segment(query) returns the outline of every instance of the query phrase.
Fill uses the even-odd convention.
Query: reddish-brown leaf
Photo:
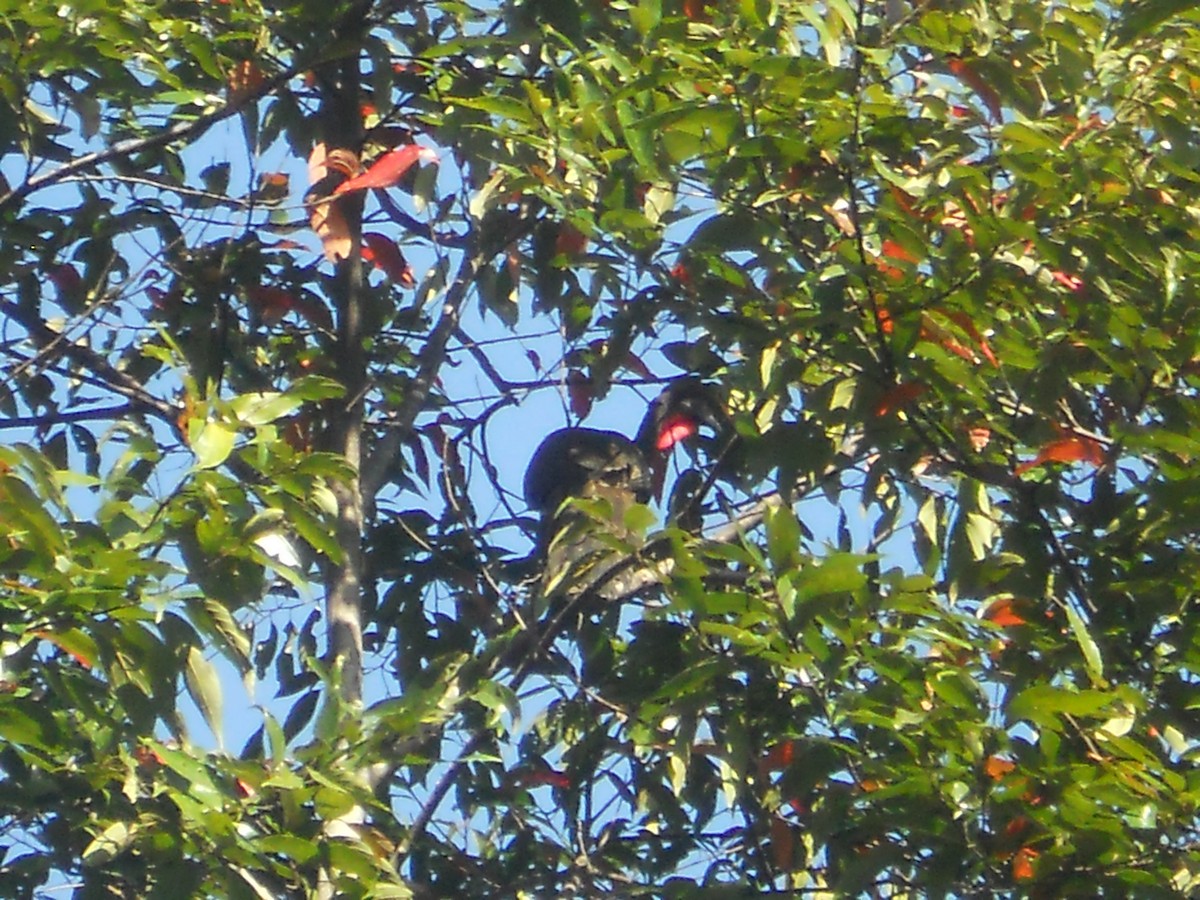
[[[977,361],[974,352],[960,342],[944,329],[926,319],[921,326],[919,334],[920,338],[939,344],[944,348],[963,359],[972,362]]]
[[[227,75],[228,94],[231,102],[235,102],[255,92],[265,81],[265,77],[260,67],[252,60],[242,60],[234,65]]]
[[[331,331],[333,326],[331,313],[326,305],[314,297],[302,297],[297,300],[295,307],[296,313],[314,326]]]
[[[78,296],[83,290],[83,278],[73,265],[64,263],[56,266],[47,271],[47,278],[53,283],[59,294],[60,298]]]
[[[928,386],[920,382],[909,382],[896,385],[885,392],[878,402],[875,412],[877,417],[881,418],[907,405],[928,390]]]
[[[414,470],[419,478],[426,486],[430,486],[431,470],[429,460],[424,447],[424,439],[420,433],[412,431],[405,442],[412,455]]]
[[[416,283],[413,271],[399,248],[393,240],[380,233],[369,232],[362,235],[362,254],[364,259],[372,263],[381,270],[394,282],[406,287],[413,287]]]
[[[247,295],[250,305],[259,315],[263,323],[268,326],[276,324],[289,312],[297,307],[297,298],[290,292],[280,287],[259,285],[247,288]]]
[[[1076,435],[1069,435],[1046,444],[1038,452],[1034,459],[1016,466],[1015,474],[1020,475],[1036,467],[1047,463],[1056,462],[1066,463],[1085,462],[1098,466],[1104,464],[1104,449],[1097,440]]]
[[[645,362],[639,356],[628,350],[622,362],[622,367],[647,380],[652,380],[654,377],[651,371]]]
[[[771,855],[776,869],[782,872],[791,872],[795,867],[797,862],[796,847],[796,832],[792,825],[784,819],[776,816],[771,818],[770,829],[770,841]]]
[[[799,741],[789,740],[777,744],[768,749],[759,764],[760,772],[766,773],[780,771],[788,767],[799,757]]]
[[[280,436],[294,450],[301,453],[311,452],[314,448],[313,419],[310,413],[299,413],[289,418],[284,425]]]
[[[889,192],[900,208],[911,217],[919,219],[927,218],[916,207],[916,198],[894,185],[889,185]]]
[[[980,354],[994,366],[998,367],[998,361],[987,340],[976,327],[968,314],[962,311],[947,311],[946,316],[956,324],[975,341],[979,348]]]
[[[1040,854],[1031,847],[1026,846],[1019,849],[1013,858],[1012,867],[1012,875],[1014,880],[1018,882],[1032,881],[1035,877],[1034,863]]]
[[[587,416],[591,409],[594,397],[591,381],[584,373],[578,370],[573,369],[568,372],[566,381],[570,409],[575,416],[581,419]]]
[[[984,771],[987,776],[994,781],[998,781],[1016,768],[1016,764],[1011,760],[1001,756],[996,755],[992,755],[985,760],[984,767]]]
[[[1027,620],[1017,612],[1013,598],[1000,598],[989,604],[981,613],[981,618],[1000,627],[1009,627],[1027,624]]]
[[[1054,281],[1065,287],[1073,292],[1080,292],[1084,286],[1083,280],[1077,276],[1071,275],[1061,271],[1056,270],[1049,272]]]
[[[555,254],[564,256],[572,260],[583,254],[587,247],[588,239],[581,231],[569,222],[559,224],[555,241]]]
[[[947,63],[949,71],[972,89],[986,108],[993,122],[1000,122],[1002,117],[1001,102],[998,94],[971,65],[959,57],[951,57]]]
[[[409,144],[384,154],[364,172],[342,183],[335,189],[334,194],[340,194],[351,191],[388,188],[396,184],[410,168],[420,160],[436,162],[438,158],[436,152],[430,148],[414,144]]]
[[[554,770],[547,765],[533,767],[517,773],[513,780],[515,785],[525,787],[532,787],[547,785],[561,789],[568,789],[573,785],[569,776],[565,773]]]
[[[1032,825],[1032,821],[1026,816],[1022,814],[1018,814],[1011,819],[1005,826],[1003,833],[1006,838],[1011,839],[1016,839],[1022,836],[1029,830]]]

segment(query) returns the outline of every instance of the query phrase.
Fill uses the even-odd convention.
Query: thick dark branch
[[[113,419],[123,417],[139,410],[134,404],[124,404],[119,406],[99,407],[95,408],[52,412],[39,415],[14,417],[0,420],[0,429],[15,428],[43,428],[53,425],[101,419]]]

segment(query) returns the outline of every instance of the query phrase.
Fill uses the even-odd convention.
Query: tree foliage
[[[1171,896],[1197,890],[1196,584],[1200,574],[1191,455],[1199,443],[1200,31],[1191,4],[742,0],[384,0],[56,3],[0,4],[0,641],[1,895],[304,897],[704,895]],[[630,429],[663,382],[685,374],[721,389],[730,426],[678,458],[661,505],[631,510],[613,547],[637,585],[619,602],[541,597],[533,521],[518,494],[527,453],[554,426],[611,412]]]

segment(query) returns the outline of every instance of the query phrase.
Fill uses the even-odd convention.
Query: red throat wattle
[[[658,431],[655,446],[658,451],[667,451],[680,442],[696,434],[700,428],[695,419],[687,415],[678,413],[666,417]]]

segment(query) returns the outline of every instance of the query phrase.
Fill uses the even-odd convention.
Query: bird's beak
[[[656,437],[655,447],[658,451],[665,452],[671,450],[675,445],[697,434],[699,430],[699,424],[693,416],[683,413],[675,413],[666,417],[659,427]]]

